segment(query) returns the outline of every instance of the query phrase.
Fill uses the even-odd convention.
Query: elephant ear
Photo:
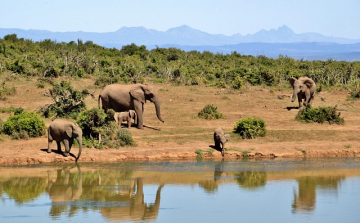
[[[144,91],[141,85],[137,85],[133,87],[130,91],[130,95],[134,98],[142,103],[145,103],[145,96]]]
[[[293,77],[289,80],[290,82],[292,87],[294,87],[294,85],[297,80],[297,79]]]
[[[72,125],[71,127],[70,125],[66,127],[65,131],[66,135],[70,138],[72,138],[73,132],[73,130]]]
[[[305,79],[307,80],[303,80],[305,81],[303,82],[305,86],[306,84],[307,88],[311,88],[314,84],[314,82],[310,79]]]

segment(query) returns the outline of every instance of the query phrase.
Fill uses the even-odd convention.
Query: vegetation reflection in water
[[[274,171],[277,167],[260,167],[239,162],[180,162],[175,164],[167,163],[138,163],[118,165],[101,165],[97,166],[85,165],[78,165],[23,167],[17,167],[13,168],[7,167],[0,168],[0,192],[3,202],[7,198],[16,202],[19,206],[33,201],[43,194],[47,194],[51,201],[51,206],[48,212],[51,219],[60,219],[62,215],[71,218],[81,212],[97,211],[108,221],[133,221],[156,220],[159,214],[162,189],[167,185],[188,185],[201,187],[208,194],[217,194],[220,185],[235,184],[244,190],[255,191],[263,190],[268,182],[275,181],[291,180],[297,182],[297,186],[294,190],[292,204],[292,214],[314,212],[316,205],[316,198],[317,190],[324,190],[336,194],[341,183],[348,176],[360,176],[360,168],[342,169],[319,169],[301,170],[291,169],[284,171]],[[156,185],[156,193],[152,202],[144,202],[144,185]],[[173,170],[170,165],[174,165]],[[291,168],[300,168],[296,166]]]

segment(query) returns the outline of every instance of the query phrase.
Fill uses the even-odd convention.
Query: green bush
[[[262,120],[257,118],[251,117],[246,117],[248,118],[244,118],[238,121],[234,127],[234,132],[240,134],[241,137],[245,139],[246,137],[246,139],[257,138],[255,137],[260,136],[262,137],[266,135],[266,126],[265,121]]]
[[[82,128],[83,132],[83,136],[87,138],[98,138],[98,135],[100,131],[99,129],[104,125],[108,124],[110,118],[106,118],[109,116],[104,112],[104,110],[96,108],[92,108],[94,109],[86,110],[80,113],[77,119],[77,121],[78,125]],[[110,113],[114,110],[110,109],[109,108],[108,113]]]
[[[231,88],[236,89],[240,89],[244,84],[244,79],[238,76],[234,77],[236,78],[231,82]]]
[[[5,134],[12,136],[12,138],[17,139],[22,138],[20,139],[25,139],[29,137],[34,137],[41,136],[45,134],[45,129],[46,129],[44,120],[38,115],[34,113],[30,112],[23,111],[23,112],[10,116],[8,120],[4,122],[4,125],[3,130]]]
[[[127,146],[135,146],[136,144],[132,137],[132,136],[129,130],[124,128],[118,128],[117,124],[114,122],[112,122],[108,124],[110,125],[106,125],[101,128],[100,131],[102,135],[102,144],[109,147],[113,148],[117,148]]]
[[[214,119],[218,119],[223,118],[223,115],[217,111],[217,107],[216,107],[212,105],[208,104],[198,113],[198,117],[204,118],[209,120]]]
[[[105,113],[103,109],[92,108],[94,109],[86,110],[80,113],[78,117],[77,122],[82,129],[83,133],[84,141],[87,147],[104,148],[102,147],[106,146],[114,148],[118,148],[121,146],[132,146],[136,145],[132,138],[131,134],[127,129],[123,129],[119,128],[114,120],[114,110],[110,109]],[[101,140],[99,144],[99,135],[101,135]]]
[[[300,121],[304,121],[308,123],[312,122],[323,123],[327,122],[330,124],[344,124],[344,120],[341,116],[340,118],[341,113],[337,111],[337,106],[331,107],[320,107],[316,108],[308,106],[306,106],[306,107],[300,110],[296,116],[296,119]]]
[[[86,108],[84,101],[85,97],[90,94],[86,89],[82,91],[75,90],[67,81],[63,81],[59,83],[52,83],[53,88],[49,90],[49,95],[52,99],[53,103],[41,108],[42,113],[46,118],[51,117],[70,117],[75,119],[81,111],[85,110]]]

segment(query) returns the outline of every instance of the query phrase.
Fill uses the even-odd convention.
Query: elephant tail
[[[101,96],[99,94],[98,99],[98,107],[100,110],[100,102]]]

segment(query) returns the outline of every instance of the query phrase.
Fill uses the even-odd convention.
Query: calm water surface
[[[92,222],[256,222],[360,222],[360,158],[328,158],[326,159],[270,160],[252,161],[208,161],[186,162],[130,162],[114,164],[85,164],[13,166],[0,166],[0,222],[67,222],[71,221]]]

